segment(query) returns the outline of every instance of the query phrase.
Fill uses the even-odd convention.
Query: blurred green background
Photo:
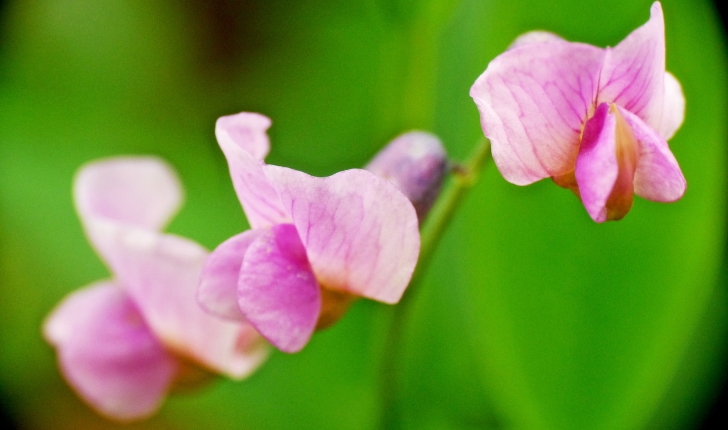
[[[109,275],[86,241],[73,208],[70,190],[74,171],[85,161],[120,154],[156,154],[170,161],[179,172],[187,192],[186,204],[168,230],[196,240],[210,248],[247,227],[213,134],[216,117],[245,110],[264,113],[272,118],[270,162],[322,175],[362,165],[396,134],[415,128],[437,132],[454,158],[462,159],[482,134],[468,88],[491,60],[521,32],[544,28],[570,39],[603,46],[615,44],[648,19],[650,1],[565,0],[557,2],[502,0],[254,0],[170,1],[20,0],[0,2],[0,402],[19,427],[30,429],[103,429],[120,427],[95,415],[70,391],[57,370],[54,351],[40,339],[40,321],[66,293]],[[709,1],[664,0],[668,68],[682,83],[687,101],[686,123],[670,143],[688,181],[687,195],[678,203],[663,205],[638,199],[624,221],[597,226],[572,194],[545,180],[527,188],[510,185],[489,165],[446,234],[422,284],[414,290],[399,352],[394,358],[395,379],[382,383],[384,344],[394,308],[366,301],[357,302],[339,325],[316,335],[302,353],[291,356],[276,352],[260,371],[241,383],[221,380],[196,393],[172,396],[154,419],[125,428],[166,429],[378,429],[384,388],[396,402],[394,425],[409,429],[689,429],[697,426],[725,376],[728,300],[725,262],[727,102],[725,43],[717,15]]]

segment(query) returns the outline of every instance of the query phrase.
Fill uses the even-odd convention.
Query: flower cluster
[[[191,240],[159,232],[181,205],[182,191],[176,175],[163,161],[149,157],[119,157],[87,164],[79,171],[74,184],[75,203],[88,238],[113,274],[112,280],[98,282],[68,295],[49,316],[42,329],[47,340],[57,348],[61,371],[80,396],[103,415],[123,421],[145,418],[156,411],[169,390],[193,387],[209,380],[215,372],[240,380],[254,371],[268,357],[268,340],[283,351],[295,352],[305,345],[314,328],[322,328],[337,321],[357,295],[395,303],[409,282],[419,251],[418,219],[410,197],[423,217],[436,196],[445,173],[446,157],[438,138],[423,132],[405,133],[384,149],[368,167],[388,180],[364,170],[349,170],[327,178],[314,178],[297,171],[262,164],[269,147],[266,131],[271,121],[258,114],[244,113],[218,120],[217,135],[229,161],[235,187],[254,229],[235,236],[218,247],[212,255]]]
[[[217,373],[241,380],[252,372],[268,357],[269,343],[288,354],[302,350],[315,331],[339,321],[353,301],[362,297],[390,304],[398,303],[410,281],[420,253],[419,225],[435,201],[450,164],[438,138],[417,130],[397,137],[363,169],[351,169],[323,178],[264,163],[270,147],[267,131],[272,121],[261,114],[244,112],[218,119],[215,134],[229,166],[232,182],[251,229],[229,238],[210,253],[192,240],[160,232],[182,203],[182,190],[176,175],[164,162],[152,157],[123,157],[90,163],[79,171],[74,184],[75,203],[88,239],[112,272],[112,278],[73,292],[50,314],[42,328],[46,339],[56,348],[62,373],[81,397],[102,414],[122,421],[142,418],[153,414],[169,391],[203,383]],[[573,190],[595,222],[622,219],[631,208],[634,194],[663,203],[680,199],[687,185],[667,142],[683,122],[685,101],[678,80],[665,71],[664,24],[659,2],[652,5],[650,20],[612,49],[566,41],[548,32],[531,32],[519,37],[507,51],[493,60],[472,87],[471,94],[479,110],[484,134],[491,140],[494,161],[506,180],[524,186],[549,176],[559,185]]]

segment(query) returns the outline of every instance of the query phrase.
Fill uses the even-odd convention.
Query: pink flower
[[[216,125],[216,137],[228,161],[234,187],[252,228],[224,242],[210,255],[204,268],[198,295],[201,305],[211,313],[237,321],[247,320],[271,343],[284,352],[297,352],[305,346],[315,329],[325,327],[338,320],[355,298],[360,296],[388,303],[397,303],[407,286],[417,261],[420,246],[417,216],[411,203],[395,186],[367,171],[356,169],[344,171],[325,178],[316,178],[295,170],[266,164],[262,161],[269,151],[269,141],[266,132],[271,123],[267,117],[251,112],[219,118]]]
[[[634,194],[652,201],[670,202],[681,199],[687,183],[667,143],[683,122],[685,102],[679,82],[665,70],[664,26],[661,5],[657,1],[651,6],[651,19],[614,47],[603,49],[580,43],[572,43],[546,32],[529,33],[518,38],[509,50],[494,59],[474,84],[470,93],[479,108],[483,131],[491,141],[494,160],[505,180],[523,186],[550,176],[560,186],[571,188],[581,199],[589,215],[597,222],[622,219],[631,208]]]
[[[45,339],[57,348],[61,371],[69,383],[88,404],[107,417],[125,421],[147,417],[157,410],[170,388],[199,383],[214,371],[239,380],[254,371],[266,357],[269,349],[265,342],[249,324],[221,320],[209,315],[198,307],[195,295],[200,273],[208,252],[195,242],[159,231],[177,210],[182,200],[182,190],[174,172],[159,159],[147,157],[119,157],[89,164],[80,169],[74,184],[75,203],[87,236],[114,275],[112,280],[97,282],[68,295],[47,318],[43,327]]]

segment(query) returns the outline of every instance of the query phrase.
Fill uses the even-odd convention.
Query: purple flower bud
[[[448,165],[447,155],[439,139],[432,134],[420,131],[412,131],[399,136],[392,141],[375,156],[365,169],[393,183],[411,201],[415,208],[420,222],[422,221],[431,208],[439,193],[447,171]]]

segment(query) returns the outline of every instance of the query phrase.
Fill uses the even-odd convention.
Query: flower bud
[[[440,141],[435,135],[420,131],[412,131],[399,136],[392,141],[377,154],[365,168],[369,171],[392,182],[411,202],[416,210],[418,218],[421,223],[439,194],[448,166],[447,155]]]

